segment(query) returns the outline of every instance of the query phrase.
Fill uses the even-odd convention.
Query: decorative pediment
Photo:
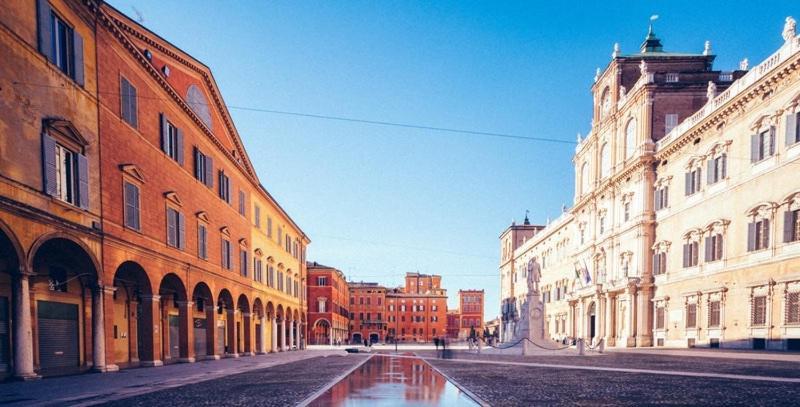
[[[762,114],[751,123],[750,130],[757,131],[763,127],[768,126],[774,125],[774,120],[773,115],[769,114]]]
[[[713,144],[709,149],[706,155],[707,158],[712,158],[722,153],[727,151],[729,147],[732,143],[732,140],[723,140]]]
[[[727,227],[730,223],[730,220],[726,219],[718,219],[711,222],[706,226],[706,230],[712,233],[722,233]]]
[[[664,253],[668,252],[671,245],[671,241],[661,240],[663,241],[656,242],[651,248],[655,251],[660,253]]]
[[[690,170],[690,171],[698,167],[700,167],[705,159],[705,156],[692,156],[687,163],[685,167],[685,169]]]
[[[210,222],[210,221],[206,212],[205,211],[201,211],[196,213],[196,217],[201,220],[205,222]]]
[[[175,191],[169,191],[164,194],[164,195],[167,200],[179,206],[183,206],[182,200],[180,199]]]
[[[81,147],[85,147],[89,145],[89,143],[74,126],[71,122],[60,117],[44,118],[43,121],[43,129],[54,132]]]
[[[658,188],[662,186],[668,186],[672,178],[672,176],[666,176],[668,177],[663,177],[658,179],[655,184],[655,187]]]
[[[248,246],[247,241],[245,238],[240,238],[238,242],[240,246],[246,247]]]
[[[260,257],[263,256],[263,252],[260,248],[256,248],[254,251],[254,253],[255,255]]]
[[[267,262],[270,263],[274,263],[275,261],[274,257],[272,256],[268,256],[266,259]]]
[[[284,268],[284,264],[281,262],[280,261],[277,265],[277,266],[279,270],[283,270]]]
[[[703,230],[699,228],[693,228],[685,232],[682,236],[684,240],[693,241],[699,241],[700,238],[703,233]]]
[[[144,174],[139,167],[134,164],[122,164],[118,166],[122,172],[138,181],[138,182],[143,183],[145,182]]]
[[[763,218],[769,218],[772,214],[772,212],[776,209],[778,205],[773,202],[762,202],[753,207],[747,211],[747,215],[752,217]]]
[[[230,237],[230,232],[228,227],[226,226],[224,226],[220,228],[220,233],[224,236]]]

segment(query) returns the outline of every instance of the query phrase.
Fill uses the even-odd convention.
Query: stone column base
[[[221,359],[220,355],[206,355],[201,358],[201,360],[219,360]]]
[[[264,352],[260,351],[255,353],[257,354],[255,355],[264,355],[268,353],[269,352]]]
[[[106,367],[98,368],[92,368],[91,371],[101,373],[112,372],[116,372],[120,370],[118,365],[112,364],[108,365],[104,366]]]
[[[224,356],[224,358],[238,358],[241,356],[237,353],[226,353]]]
[[[254,356],[254,353],[252,352],[244,352],[239,355],[243,356]]]
[[[17,375],[13,376],[13,380],[20,381],[28,381],[39,380],[43,377],[35,373],[29,373],[31,374],[27,374]]]
[[[193,357],[189,357],[187,358],[180,358],[178,359],[179,363],[195,363],[196,359]]]
[[[159,360],[155,360],[151,361],[141,361],[141,366],[148,367],[159,367],[164,365],[163,361]]]

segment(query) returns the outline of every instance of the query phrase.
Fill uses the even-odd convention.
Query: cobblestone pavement
[[[493,406],[561,405],[653,405],[800,405],[799,364],[791,362],[759,361],[630,354],[612,354],[590,357],[540,357],[469,355],[455,351],[452,359],[428,359],[434,366]],[[626,372],[626,368],[652,370],[652,373]],[[548,364],[557,365],[548,367],[521,365],[525,363]],[[690,376],[665,374],[666,371],[683,372]],[[738,379],[719,377],[727,374],[744,376]],[[757,375],[760,380],[744,379],[748,375]],[[791,382],[780,382],[788,377]]]
[[[79,375],[49,378],[28,382],[11,382],[0,384],[0,403],[16,406],[41,405],[89,405],[130,396],[202,382],[256,370],[261,370],[314,358],[316,364],[328,364],[327,360],[349,360],[343,350],[307,350],[200,362],[189,364],[174,364],[156,368],[146,368],[126,369],[118,372],[101,374],[91,373]],[[158,404],[165,404],[163,398]],[[343,357],[331,357],[337,355]]]
[[[187,406],[285,406],[296,405],[366,359],[367,355],[354,355],[318,357],[280,365],[265,369],[255,370],[199,383],[162,390],[111,402],[103,405],[122,407],[135,406],[145,407],[168,404],[172,407]]]

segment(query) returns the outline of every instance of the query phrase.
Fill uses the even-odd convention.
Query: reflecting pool
[[[458,406],[478,406],[475,402],[422,359],[408,356],[402,357],[375,355],[308,405],[313,406]]]

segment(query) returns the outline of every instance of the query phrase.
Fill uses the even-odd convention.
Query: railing
[[[679,74],[677,73],[667,73],[665,76],[665,81],[668,83],[675,83],[679,82]]]
[[[667,135],[656,143],[656,151],[661,150],[692,128],[697,124],[737,95],[743,92],[756,82],[761,79],[769,73],[776,67],[800,51],[800,36],[796,36],[793,40],[785,42],[778,50],[760,64],[751,70],[746,74],[734,82],[723,92],[694,114],[682,122],[668,133]]]

